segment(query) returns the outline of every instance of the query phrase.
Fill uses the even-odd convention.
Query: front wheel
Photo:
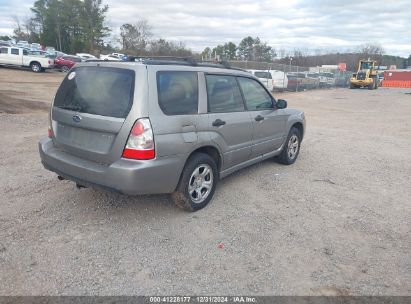
[[[211,200],[214,194],[218,180],[218,169],[216,163],[209,155],[202,153],[196,153],[191,156],[184,167],[180,181],[175,192],[172,193],[172,199],[177,206],[188,211],[196,211],[205,207]]]
[[[302,136],[301,138],[301,133],[297,128],[293,127],[290,131],[286,140],[285,145],[281,153],[277,158],[279,162],[286,165],[290,165],[294,163],[296,160],[298,156],[300,149],[301,142]]]
[[[38,73],[42,71],[42,68],[40,64],[36,62],[34,62],[30,64],[30,67],[33,72]]]

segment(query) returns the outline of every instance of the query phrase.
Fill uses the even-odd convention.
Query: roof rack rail
[[[225,67],[226,68],[231,69],[231,68],[230,64],[226,61],[219,61],[213,60],[209,61],[208,60],[204,60],[199,62],[200,63],[202,63],[206,65],[207,64],[217,65],[221,65]]]
[[[194,65],[197,63],[195,59],[192,57],[188,57],[168,56],[135,56],[129,55],[131,56],[127,56],[127,60],[124,61],[147,61],[151,60],[162,61],[179,61],[188,63]]]
[[[197,66],[205,67],[222,68],[243,71],[247,71],[244,69],[231,67],[229,63],[226,61],[208,60],[210,61],[198,61],[192,57],[165,56],[135,56],[129,55],[131,56],[127,56],[127,60],[120,61],[114,60],[102,60],[94,59],[86,60],[86,62],[140,62],[144,64],[153,65],[174,65]]]

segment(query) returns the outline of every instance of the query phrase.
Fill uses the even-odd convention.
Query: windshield
[[[134,83],[135,75],[134,71],[125,69],[102,67],[80,67],[72,70],[63,81],[56,94],[54,106],[60,108],[85,113],[121,118],[125,118],[131,109],[134,89]]]
[[[361,66],[360,69],[362,70],[371,69],[372,67],[372,62],[361,62]]]

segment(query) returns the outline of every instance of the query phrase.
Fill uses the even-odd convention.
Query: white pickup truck
[[[24,48],[12,47],[8,47],[2,46],[0,49],[0,65],[2,65],[28,67],[34,72],[41,72],[45,70],[54,67],[54,60],[40,55],[29,55],[28,51]]]
[[[100,59],[103,60],[120,61],[121,61],[121,59],[124,55],[125,54],[117,53],[110,53],[112,54],[104,55],[100,55]]]

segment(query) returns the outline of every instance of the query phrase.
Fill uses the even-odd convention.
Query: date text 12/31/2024
[[[232,296],[228,297],[222,296],[168,296],[159,296],[157,297],[150,297],[149,299],[150,303],[256,303],[256,298],[247,296]]]

